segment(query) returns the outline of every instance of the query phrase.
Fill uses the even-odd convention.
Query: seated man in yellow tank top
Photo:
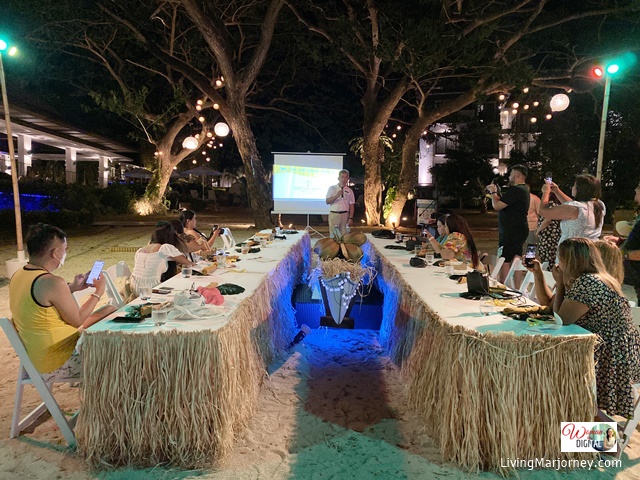
[[[66,234],[57,227],[41,223],[29,228],[26,240],[29,263],[13,275],[10,282],[10,306],[13,322],[32,362],[41,374],[60,373],[70,376],[75,376],[81,374],[79,357],[74,352],[81,331],[103,318],[116,309],[112,306],[106,306],[92,313],[104,292],[107,284],[103,275],[94,281],[95,292],[89,296],[82,306],[78,306],[70,291],[86,288],[84,275],[77,275],[72,284],[68,284],[63,278],[51,273],[64,264],[67,248]]]

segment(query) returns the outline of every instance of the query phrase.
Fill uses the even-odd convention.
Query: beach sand
[[[190,478],[225,479],[360,479],[501,478],[494,473],[484,472],[478,474],[466,472],[443,460],[435,443],[421,427],[421,422],[407,403],[404,382],[397,367],[384,354],[375,331],[360,330],[350,331],[321,329],[314,331],[270,366],[265,375],[256,412],[247,429],[236,441],[233,451],[218,468],[207,471],[187,471],[160,467],[145,470],[121,469],[92,472],[75,452],[67,450],[61,435],[53,420],[46,421],[32,432],[12,441],[8,439],[16,382],[18,361],[6,338],[0,332],[0,480],[35,479],[185,479]],[[122,260],[133,266],[133,252],[112,252],[111,247],[140,247],[147,242],[152,227],[104,228],[87,235],[70,237],[67,261],[58,273],[70,280],[76,272],[87,271],[95,259],[104,259],[107,266]],[[552,470],[518,471],[520,478],[549,479],[607,478],[628,479],[640,478],[640,434],[636,434],[623,456],[623,467],[557,472]],[[79,387],[59,386],[53,391],[63,409],[72,413],[79,407]],[[0,284],[0,316],[10,316],[8,305],[8,283],[5,278]],[[25,410],[36,406],[40,399],[34,389],[27,386],[23,403]],[[15,245],[0,246],[0,273],[4,274],[4,261],[15,255]],[[253,232],[233,230],[238,241]]]

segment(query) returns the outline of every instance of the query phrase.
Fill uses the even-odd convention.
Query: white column
[[[76,180],[76,148],[70,147],[65,147],[65,171],[66,183],[74,183]]]
[[[17,160],[18,172],[17,172],[19,177],[26,176],[28,167],[32,167],[32,157],[30,153],[32,146],[32,138],[29,136],[20,134],[16,137],[18,137],[18,156]]]
[[[98,168],[99,170],[98,175],[99,183],[100,187],[105,188],[108,186],[109,172],[109,157],[103,156],[99,156]]]

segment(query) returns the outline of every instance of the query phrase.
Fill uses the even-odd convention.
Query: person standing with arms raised
[[[504,281],[515,256],[521,256],[524,244],[529,234],[529,230],[527,218],[530,200],[530,192],[525,183],[528,173],[528,168],[517,163],[511,169],[509,180],[510,187],[503,196],[498,193],[498,185],[490,184],[486,188],[491,195],[492,206],[498,212],[499,234],[499,256],[503,256],[505,260],[498,277],[500,281]]]
[[[326,202],[330,207],[330,211],[328,219],[329,223],[330,238],[335,236],[335,228],[337,227],[341,235],[347,234],[347,227],[353,225],[355,197],[352,189],[348,187],[349,175],[349,171],[344,169],[339,171],[338,184],[329,187],[326,197]]]

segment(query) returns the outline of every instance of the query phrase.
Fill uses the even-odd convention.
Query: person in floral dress
[[[436,253],[440,253],[443,259],[462,261],[479,270],[484,271],[484,265],[480,262],[477,249],[466,220],[458,214],[453,213],[442,216],[439,220],[444,226],[443,233],[446,236],[441,243],[436,240],[437,239],[428,233],[427,236],[429,242]]]
[[[634,404],[632,385],[640,381],[640,334],[633,322],[630,305],[621,290],[620,283],[607,272],[595,243],[585,238],[571,238],[562,242],[558,249],[559,263],[552,270],[556,283],[556,294],[552,297],[542,275],[535,275],[537,292],[540,286],[548,293],[537,296],[543,304],[550,303],[565,325],[574,323],[598,335],[600,340],[595,351],[595,362],[597,397],[598,407],[611,415],[619,415],[629,418],[633,416]]]

